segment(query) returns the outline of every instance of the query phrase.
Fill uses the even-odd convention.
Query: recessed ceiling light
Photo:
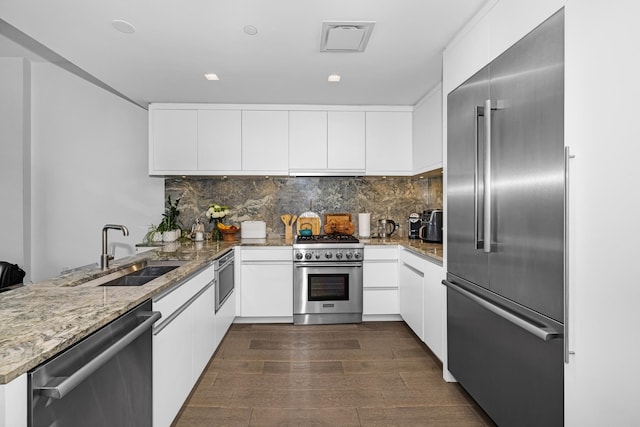
[[[243,27],[243,31],[248,35],[254,36],[255,35],[258,33],[258,29],[254,26],[250,25],[247,25]]]
[[[112,21],[112,24],[113,28],[120,32],[127,34],[131,34],[135,33],[136,30],[134,26],[130,23],[126,21],[117,19]]]
[[[219,77],[214,73],[206,73],[208,74],[204,74],[205,78],[210,81],[218,81],[219,79]]]
[[[336,74],[332,74],[328,76],[328,82],[333,82],[335,83],[340,82],[341,78],[341,76]]]

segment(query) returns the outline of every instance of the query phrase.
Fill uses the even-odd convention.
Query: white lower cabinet
[[[386,315],[396,315],[400,314],[398,300],[398,246],[370,246],[366,245],[364,250],[363,273],[363,316]]]
[[[211,286],[193,302],[193,311],[194,315],[193,322],[193,376],[197,379],[208,363],[217,346],[215,331],[215,287]]]
[[[215,345],[214,350],[218,347],[234,320],[236,316],[236,292],[234,291],[225,302],[215,315],[215,326],[214,324],[215,332]]]
[[[424,341],[423,327],[424,329],[423,310],[423,293],[424,271],[424,263],[426,262],[423,258],[404,249],[401,249],[399,255],[399,291],[400,313],[403,319],[420,339]]]
[[[0,427],[26,427],[28,415],[28,395],[27,372],[5,384],[0,384]]]
[[[240,317],[284,317],[291,318],[293,314],[293,272],[292,249],[288,247],[247,247],[241,249],[241,266]]]
[[[176,285],[170,292],[153,299],[153,310],[161,312],[162,316],[154,327],[153,344],[153,425],[157,427],[170,426],[215,349],[214,326],[214,268],[210,266],[186,281]]]
[[[191,389],[192,363],[192,338],[191,329],[193,324],[192,317],[188,312],[178,316],[158,334],[154,336],[153,343],[153,426],[170,426],[188,395]]]
[[[444,356],[443,348],[444,328],[444,307],[446,303],[446,290],[442,282],[445,277],[444,268],[436,263],[426,260],[424,264],[424,302],[423,307],[424,327],[423,331],[424,335],[423,340],[435,355],[442,361]]]

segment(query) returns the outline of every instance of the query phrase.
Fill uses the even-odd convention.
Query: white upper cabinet
[[[241,138],[242,134],[241,121],[241,110],[198,110],[198,138],[197,154],[199,171],[208,171],[214,173],[232,173],[241,171]]]
[[[322,171],[327,169],[327,112],[323,111],[289,111],[289,168],[291,172],[300,171]]]
[[[443,142],[442,85],[439,85],[426,95],[415,107],[413,113],[412,124],[413,130],[412,134],[413,142],[413,175],[441,168],[443,164]]]
[[[427,110],[425,120],[421,119],[419,129],[423,137],[415,148],[412,138],[413,107],[369,107],[366,112],[353,106],[231,105],[195,104],[151,104],[149,111],[149,175],[307,175],[328,176],[397,175],[410,176],[425,171],[426,166],[441,165],[441,152],[424,144],[425,139],[432,145],[442,131],[436,115]],[[415,166],[412,158],[420,159]]]
[[[360,111],[329,111],[328,116],[327,157],[328,169],[335,171],[349,171],[357,173],[364,173],[365,167],[366,140],[365,135],[365,113]]]
[[[178,174],[185,171],[192,171],[197,170],[197,126],[198,114],[197,110],[179,109],[164,109],[150,112],[149,174]]]
[[[365,170],[365,113],[361,111],[289,111],[289,168],[291,174],[336,175],[363,175]]]
[[[412,163],[412,113],[408,111],[379,111],[366,113],[366,175],[411,175],[413,170]]]
[[[245,174],[288,175],[288,140],[289,136],[288,119],[288,111],[272,111],[244,110],[242,114],[242,169]]]

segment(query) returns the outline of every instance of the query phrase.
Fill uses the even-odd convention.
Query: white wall
[[[98,262],[101,251],[101,230],[105,223],[125,224],[132,233],[126,238],[117,230],[109,231],[109,241],[116,244],[116,258],[135,254],[135,243],[141,242],[150,223],[157,222],[163,212],[164,200],[164,181],[160,178],[150,178],[147,174],[147,111],[91,84],[50,63],[33,63],[32,68],[32,252],[32,279],[36,281],[58,275],[62,269]]]
[[[565,369],[565,410],[567,426],[640,426],[640,411],[638,385],[640,381],[640,342],[638,328],[640,324],[640,285],[637,272],[640,236],[640,198],[637,186],[640,182],[640,130],[638,126],[640,90],[640,59],[638,55],[640,4],[633,0],[600,1],[592,0],[567,0],[566,12],[565,99],[565,141],[575,156],[571,163],[571,279],[572,322],[570,326],[571,348],[576,352]]]
[[[29,107],[30,63],[20,58],[0,58],[0,224],[4,224],[0,229],[0,260],[19,264],[25,270],[29,269],[25,253],[28,249],[24,237],[28,223],[24,217],[28,218],[28,192],[29,180],[23,176],[23,167],[25,163],[28,171],[29,117],[24,118],[24,113]]]

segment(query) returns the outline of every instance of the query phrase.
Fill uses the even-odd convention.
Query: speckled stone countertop
[[[80,268],[61,276],[0,294],[0,384],[5,384],[69,347],[136,306],[205,267],[212,261],[237,245],[248,246],[290,246],[292,242],[279,237],[263,239],[247,239],[237,242],[188,242],[166,244],[153,250],[111,262],[110,268],[106,273],[95,267]],[[98,287],[90,281],[126,268],[143,260],[178,260],[187,261],[184,265],[142,286],[119,287]],[[366,245],[400,245],[442,263],[442,245],[425,243],[401,238],[360,240]]]
[[[0,294],[0,384],[7,383],[72,345],[134,307],[206,266],[214,259],[232,248],[234,243],[215,244],[210,242],[190,243],[183,244],[168,244],[156,250],[110,262],[110,269],[104,273],[97,267],[81,268],[55,278]],[[142,286],[97,287],[91,284],[91,280],[126,268],[143,260],[182,260],[187,261],[184,265]]]

